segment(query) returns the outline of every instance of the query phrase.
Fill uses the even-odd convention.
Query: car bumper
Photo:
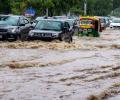
[[[33,35],[28,35],[29,38],[41,39],[42,38],[49,38],[54,39],[59,37],[59,35],[57,34],[43,34],[45,33],[41,34],[37,33]]]
[[[120,28],[120,26],[110,26],[110,28]]]
[[[0,39],[14,39],[16,35],[16,34],[5,32],[0,32]]]

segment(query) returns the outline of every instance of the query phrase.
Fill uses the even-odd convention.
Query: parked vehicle
[[[28,40],[35,39],[58,39],[62,41],[71,42],[72,42],[72,35],[70,31],[69,32],[70,27],[68,22],[64,20],[50,19],[42,19],[44,20],[40,20],[37,24],[34,29],[29,32],[28,36]]]
[[[30,29],[31,25],[29,21],[26,17],[22,16],[12,15],[0,15],[0,39],[3,40],[7,40],[11,41],[12,40],[13,41],[14,39],[14,41],[18,39],[23,39],[26,33],[28,33]]]
[[[69,23],[70,27],[70,31],[72,32],[72,34],[78,33],[78,27],[77,20],[73,19],[67,19],[65,20]]]
[[[105,17],[99,17],[101,24],[102,31],[103,29],[104,31],[107,27],[107,22]]]
[[[100,35],[101,30],[102,32],[101,28],[101,24],[99,18],[95,17],[80,17],[80,24],[79,31],[79,35],[84,36],[90,36],[99,37]]]
[[[110,26],[110,28],[117,29],[115,28],[119,28],[120,30],[120,18],[114,18],[111,23]]]

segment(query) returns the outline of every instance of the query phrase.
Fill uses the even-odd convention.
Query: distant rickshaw
[[[79,36],[88,36],[99,37],[100,36],[100,32],[102,32],[101,26],[100,19],[96,17],[80,17],[80,22],[79,33],[78,31]]]

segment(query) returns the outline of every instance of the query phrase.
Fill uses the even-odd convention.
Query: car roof
[[[67,22],[66,19],[56,19],[52,18],[54,19],[39,19],[41,20],[50,21],[54,21],[63,22]]]
[[[47,19],[51,18],[53,17],[42,16],[38,16],[35,18]]]
[[[22,15],[14,15],[10,14],[6,15],[0,14],[0,16],[9,16],[20,17],[25,17]]]
[[[75,21],[75,19],[64,19],[67,21]]]

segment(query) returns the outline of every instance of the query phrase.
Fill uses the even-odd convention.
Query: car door
[[[64,27],[68,29],[67,30],[68,33],[72,33],[72,31],[68,22],[65,22]]]
[[[20,17],[19,22],[19,29],[21,34],[25,33],[26,32],[26,28],[24,18],[22,17]]]
[[[30,29],[31,24],[29,22],[26,18],[22,17],[21,17],[19,22],[20,32],[20,36],[22,41],[26,40],[28,35],[28,33]]]
[[[25,24],[25,32],[28,33],[29,32],[32,25],[31,24],[28,19],[24,17],[23,19]]]

